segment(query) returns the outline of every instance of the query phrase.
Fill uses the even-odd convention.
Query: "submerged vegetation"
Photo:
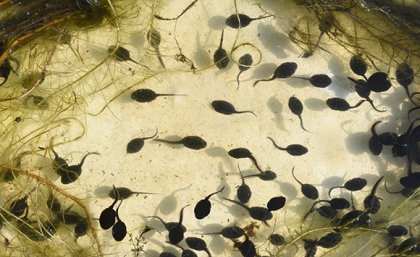
[[[219,5],[198,1],[144,1],[100,0],[28,1],[0,0],[0,241],[0,256],[144,256],[171,256],[175,253],[192,256],[202,251],[209,256],[404,256],[420,254],[418,189],[420,185],[420,124],[419,120],[420,16],[415,1],[298,0],[251,4],[246,1],[233,0]],[[104,195],[100,195],[101,184],[107,184]],[[356,125],[349,130],[347,120]],[[181,188],[191,183],[193,188]]]

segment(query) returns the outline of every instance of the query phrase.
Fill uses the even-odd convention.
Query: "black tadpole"
[[[295,78],[307,80],[310,82],[312,86],[319,88],[325,88],[329,86],[332,82],[331,78],[328,75],[324,74],[315,74],[309,78],[297,76],[291,77],[294,78]]]
[[[69,184],[76,181],[80,176],[82,171],[82,167],[87,156],[92,155],[99,155],[99,153],[95,152],[90,152],[92,153],[87,153],[82,159],[80,163],[76,165],[72,165],[68,166],[65,170],[65,172],[61,177],[61,182],[64,184]]]
[[[359,101],[356,105],[352,106],[345,100],[341,98],[328,98],[326,102],[327,105],[330,109],[338,111],[346,111],[350,109],[356,108],[358,107],[366,101],[368,100],[363,100]]]
[[[137,102],[143,103],[150,102],[154,100],[158,97],[163,96],[187,96],[184,94],[159,94],[154,91],[150,89],[145,88],[143,89],[138,89],[131,93],[131,99],[135,100]]]
[[[268,208],[256,206],[257,207],[249,207],[242,203],[237,201],[226,198],[222,198],[225,200],[229,201],[238,205],[247,210],[249,214],[253,219],[257,220],[262,221],[267,225],[269,224],[265,221],[271,220],[273,218],[273,214],[271,212]]]
[[[336,246],[341,242],[343,238],[341,234],[338,232],[331,232],[323,236],[318,240],[317,241],[317,245],[323,248],[330,249],[328,248],[332,248]]]
[[[159,32],[160,31],[158,31],[152,27],[151,27],[147,33],[147,39],[149,43],[154,49],[157,55],[159,61],[163,68],[166,69],[165,65],[162,58],[159,48],[159,46],[161,42],[161,36]]]
[[[351,69],[356,75],[363,76],[364,79],[367,80],[367,77],[365,76],[366,70],[367,72],[367,67],[366,63],[363,58],[359,55],[353,55],[351,59],[350,60],[350,67]]]
[[[406,63],[402,63],[398,65],[398,66],[395,73],[397,81],[405,90],[408,97],[411,99],[410,97],[410,93],[408,87],[413,83],[414,79],[414,70]]]
[[[253,63],[253,59],[251,55],[247,53],[246,53],[239,58],[238,63],[238,67],[240,71],[239,72],[236,79],[237,79],[237,89],[239,89],[240,82],[239,79],[240,75],[245,71],[246,71],[251,68],[251,67]]]
[[[127,234],[127,229],[125,224],[119,217],[119,216],[118,212],[122,202],[122,199],[119,205],[116,210],[116,216],[117,222],[113,225],[112,230],[112,235],[115,241],[122,241],[125,237]]]
[[[53,169],[55,173],[61,177],[61,176],[65,175],[67,170],[69,166],[66,160],[58,155],[56,151],[51,147],[51,149],[54,155],[53,165]],[[44,150],[46,149],[42,147],[38,147],[39,149]]]
[[[154,138],[157,134],[158,132],[157,128],[156,131],[154,135],[148,137],[136,138],[130,140],[126,147],[126,152],[131,154],[132,153],[136,153],[140,151],[143,148],[145,141],[146,140]]]
[[[333,187],[329,190],[328,195],[331,196],[331,192],[333,189],[340,188],[344,188],[352,192],[362,190],[367,184],[367,183],[366,179],[365,179],[357,177],[344,182],[346,183],[342,186],[337,186]]]
[[[224,30],[222,30],[222,32],[220,42],[218,49],[214,52],[213,59],[213,60],[215,64],[218,69],[222,69],[226,68],[230,61],[229,58],[228,54],[226,50],[222,48],[224,34]]]
[[[117,199],[118,198],[120,200],[128,199],[130,197],[134,195],[145,194],[153,194],[155,193],[143,192],[139,192],[133,191],[130,189],[126,187],[113,187],[113,189],[109,191],[108,196],[113,199]]]
[[[306,130],[303,124],[302,114],[303,112],[303,105],[302,103],[297,97],[293,96],[291,97],[290,97],[288,102],[288,106],[292,113],[299,117],[300,123],[301,128],[306,131],[308,132],[310,131]]]
[[[211,104],[214,110],[219,113],[226,115],[238,114],[245,113],[250,113],[256,116],[252,111],[237,111],[234,106],[230,103],[226,101],[222,100],[213,100]]]
[[[387,230],[388,234],[394,237],[400,237],[405,235],[409,232],[408,231],[404,226],[400,225],[392,225],[387,228]]]
[[[190,149],[197,150],[199,150],[204,148],[207,146],[207,142],[203,139],[201,137],[195,136],[187,136],[177,141],[171,141],[160,139],[152,139],[155,141],[162,142],[170,144],[181,144]]]
[[[273,143],[274,147],[275,147],[280,150],[285,151],[289,154],[293,156],[300,156],[305,154],[309,151],[308,150],[305,146],[298,144],[291,144],[284,148],[276,144],[276,142],[270,137],[266,137]]]
[[[211,208],[211,202],[209,201],[210,197],[214,195],[223,191],[225,187],[224,185],[221,189],[215,192],[210,194],[203,199],[198,202],[195,207],[194,210],[195,217],[198,219],[202,219],[206,217],[210,214]]]
[[[116,197],[116,198],[112,204],[101,212],[99,219],[99,221],[101,228],[106,230],[112,227],[115,223],[116,215],[116,211],[113,209],[115,205],[119,200],[119,197]],[[115,194],[119,195],[118,194],[118,190],[117,192],[114,185],[113,187],[115,191]]]
[[[227,26],[228,26],[235,29],[247,27],[252,21],[262,19],[274,16],[272,15],[262,16],[255,18],[251,18],[248,16],[244,14],[240,13],[236,14],[233,14],[227,18],[225,22]]]
[[[203,234],[206,235],[215,235],[219,234],[226,238],[231,239],[235,239],[243,236],[244,234],[245,236],[245,232],[241,227],[235,226],[230,226],[222,229],[222,230],[218,232]]]
[[[376,214],[379,210],[381,206],[380,202],[380,198],[375,195],[376,193],[377,188],[382,180],[383,178],[383,176],[378,179],[378,180],[374,185],[369,195],[365,197],[364,202],[363,200],[364,206],[364,207],[367,213]]]
[[[205,251],[209,257],[211,257],[211,254],[208,248],[206,243],[203,239],[196,237],[187,237],[185,241],[189,248],[199,251]]]
[[[391,82],[388,80],[387,75],[386,73],[382,72],[374,72],[367,80],[367,86],[371,91],[376,92],[384,92],[391,88]]]
[[[228,151],[228,155],[236,159],[246,158],[250,159],[260,172],[262,172],[262,170],[259,166],[255,158],[252,154],[247,148],[242,148],[242,147],[240,148],[235,148]]]
[[[301,191],[304,196],[312,200],[316,200],[319,196],[318,189],[317,191],[316,187],[310,184],[304,184],[297,179],[294,174],[294,166],[292,170],[292,175],[295,180],[301,185]]]
[[[136,61],[134,60],[130,57],[130,53],[126,48],[119,46],[113,45],[109,47],[108,48],[108,53],[114,56],[116,60],[122,62],[127,61],[131,61],[137,64],[140,64]]]
[[[244,242],[235,242],[234,245],[241,253],[243,257],[253,257],[257,256],[256,248],[254,243],[251,241],[247,235],[246,236],[245,234],[246,238]]]
[[[8,59],[6,58],[0,66],[0,77],[4,79],[0,85],[0,86],[6,83],[11,72],[12,68],[10,63]]]
[[[275,211],[280,209],[284,207],[286,203],[286,198],[282,196],[278,196],[276,197],[272,197],[267,203],[267,207],[269,211]]]
[[[372,135],[368,142],[369,149],[372,154],[376,156],[380,154],[381,153],[383,149],[383,145],[376,132],[375,128],[377,124],[381,123],[381,121],[377,121],[372,125],[371,130]]]
[[[239,165],[238,164],[238,169],[240,174],[242,183],[241,184],[237,189],[237,197],[240,202],[245,204],[248,203],[252,195],[252,192],[250,188],[245,182],[242,172],[239,167]]]
[[[366,99],[375,111],[380,112],[386,112],[386,110],[381,110],[377,109],[373,102],[374,101],[370,98],[370,94],[372,90],[367,86],[367,82],[366,81],[362,79],[356,80],[350,77],[347,78],[355,84],[355,90],[358,95],[363,98]]]
[[[254,82],[253,86],[255,87],[257,83],[261,82],[262,81],[271,81],[276,79],[277,78],[287,78],[293,75],[297,69],[297,64],[294,62],[287,62],[283,63],[276,68],[272,77],[268,79],[261,79]]]
[[[271,181],[277,178],[277,174],[274,172],[270,170],[266,170],[264,171],[260,171],[260,173],[256,174],[252,174],[244,176],[243,177],[243,178],[256,177],[257,177],[264,181]]]

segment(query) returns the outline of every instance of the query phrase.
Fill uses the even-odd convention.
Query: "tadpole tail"
[[[272,78],[266,79],[261,79],[254,82],[253,87],[255,87],[257,83],[261,82],[262,80],[264,82],[265,80],[265,82],[274,80],[275,79],[277,78],[273,76]]]
[[[223,199],[236,204],[242,207],[247,210],[248,210],[249,207],[245,205],[240,202],[226,198],[222,197],[222,199]]]
[[[267,137],[272,143],[274,146],[276,148],[280,150],[286,151],[285,150],[287,149],[282,147],[281,147],[275,143],[275,142],[271,137]]]
[[[237,89],[235,90],[238,90],[240,85],[239,76],[240,78],[240,76],[243,71],[239,71],[239,72],[236,78],[237,84]]]
[[[384,177],[385,176],[383,176],[379,178],[377,182],[376,182],[372,188],[371,193],[369,194],[373,195],[375,194],[378,187],[380,183]]]
[[[101,155],[97,152],[90,152],[92,153],[87,153],[82,159],[78,166],[81,166],[79,167],[83,166],[85,160],[87,156],[92,155]]]
[[[224,185],[221,189],[215,192],[210,194],[206,197],[204,198],[208,200],[210,197],[214,195],[223,191],[225,187]]]
[[[254,156],[250,155],[252,156],[249,157],[258,170],[262,173],[262,170],[258,164],[257,161]]]
[[[362,104],[368,100],[362,100],[360,101],[355,105],[354,106],[350,106],[350,109],[356,108],[360,106]]]
[[[181,210],[180,213],[179,222],[177,223],[182,224],[183,218],[183,213],[185,208],[191,205],[189,204],[185,205]]]
[[[300,125],[303,130],[307,132],[311,132],[306,129],[305,128],[303,124],[303,120],[301,116],[302,115],[298,115],[298,117],[300,121]]]
[[[176,141],[170,141],[162,139],[154,139],[152,140],[165,143],[172,144],[180,144],[182,140],[183,139]]]
[[[166,67],[163,61],[162,57],[160,53],[160,51],[158,47],[156,47],[155,50],[156,53],[159,61],[161,65],[165,70],[166,68]]]
[[[372,125],[371,130],[372,135],[377,136],[376,130],[375,129],[376,125],[382,122],[383,121],[378,121],[376,122]]]
[[[185,94],[156,94],[156,96],[188,96]]]
[[[397,194],[402,192],[402,190],[394,192],[390,191],[389,190],[387,186],[386,182],[385,180],[384,185],[385,191],[389,193],[390,194]]]
[[[407,114],[408,116],[409,119],[410,117],[411,112],[416,110],[420,109],[420,106],[417,106],[409,110]]]
[[[252,21],[257,20],[264,19],[265,18],[274,17],[274,15],[269,15],[265,16],[260,16],[255,18],[251,18]]]
[[[369,99],[367,100],[375,111],[380,112],[386,112],[386,110],[380,110],[375,107],[373,103],[373,100],[371,99]]]
[[[328,191],[328,195],[331,199],[331,191],[337,188],[342,188],[342,186],[335,186],[329,189],[331,190]]]
[[[256,118],[257,116],[254,112],[250,111],[236,111],[234,112],[238,114],[245,113],[250,113],[254,115]]]
[[[156,128],[155,134],[151,136],[143,138],[143,140],[151,139],[157,136],[158,133],[158,129]]]
[[[222,29],[221,40],[220,38],[219,49],[223,48],[222,47],[222,46],[224,35],[224,29]]]
[[[309,215],[310,214],[316,209],[314,209],[316,205],[316,204],[322,201],[326,201],[324,200],[317,200],[319,201],[315,201],[309,210],[302,218],[302,222],[304,222]]]

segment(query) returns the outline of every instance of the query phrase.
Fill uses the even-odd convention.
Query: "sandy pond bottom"
[[[319,191],[319,199],[329,199],[328,192],[331,187],[341,185],[350,178],[361,177],[369,182],[363,190],[353,193],[356,209],[363,209],[363,199],[382,175],[391,191],[400,190],[398,179],[406,171],[406,158],[394,158],[389,146],[377,157],[368,151],[371,125],[377,121],[384,121],[377,126],[377,131],[402,133],[410,124],[406,111],[413,107],[402,88],[392,79],[393,88],[383,93],[372,93],[371,97],[377,108],[387,112],[378,113],[367,103],[346,112],[333,111],[324,103],[331,97],[345,98],[352,106],[360,100],[347,76],[357,78],[348,65],[351,55],[326,38],[320,42],[329,52],[317,48],[310,58],[299,58],[303,51],[290,41],[287,34],[293,22],[301,17],[298,7],[292,4],[259,1],[264,9],[277,16],[251,22],[248,27],[237,30],[224,26],[224,19],[235,12],[233,1],[200,1],[179,19],[174,31],[175,21],[151,20],[150,6],[155,8],[154,13],[167,17],[174,16],[189,4],[187,0],[175,3],[155,2],[146,7],[140,0],[122,21],[121,30],[101,29],[76,37],[84,63],[79,62],[70,49],[64,48],[54,57],[51,70],[55,70],[45,83],[56,89],[74,78],[63,78],[63,70],[88,75],[74,85],[81,109],[71,109],[55,118],[75,116],[56,130],[51,130],[31,146],[47,145],[54,136],[54,143],[65,142],[79,134],[82,123],[86,133],[77,140],[54,147],[55,152],[72,164],[78,163],[87,152],[99,152],[86,158],[81,177],[74,183],[63,186],[51,168],[52,151],[39,152],[36,165],[41,176],[48,173],[56,185],[68,193],[81,199],[93,218],[98,218],[102,210],[114,201],[107,196],[113,185],[152,194],[134,196],[123,201],[119,209],[119,218],[126,223],[129,235],[121,242],[114,241],[110,230],[102,231],[97,221],[93,220],[104,254],[111,256],[157,256],[164,250],[179,254],[179,249],[167,243],[167,231],[159,221],[148,216],[156,215],[167,221],[178,221],[180,209],[185,206],[183,223],[188,229],[185,235],[204,238],[213,256],[241,256],[231,241],[218,236],[201,234],[219,231],[227,225],[255,226],[251,238],[261,256],[304,256],[303,239],[316,239],[332,230],[328,221],[315,212],[302,222],[302,218],[314,202],[301,194],[299,184],[292,176],[292,168],[300,182],[314,185]],[[382,182],[377,189],[377,195],[382,198],[380,211],[372,217],[371,230],[356,228],[344,231],[342,243],[332,249],[319,248],[316,256],[373,256],[386,245],[387,239],[384,228],[392,224],[411,225],[413,234],[418,234],[418,202],[387,193]],[[244,147],[250,150],[262,169],[274,171],[278,177],[273,181],[264,181],[257,178],[247,178],[246,182],[253,192],[248,206],[266,206],[267,201],[274,196],[285,196],[286,206],[274,212],[268,226],[250,218],[245,209],[222,198],[236,199],[236,189],[241,183],[238,166],[245,176],[259,172],[249,159],[232,159],[226,152],[236,147]],[[308,80],[294,78],[278,79],[253,85],[256,80],[270,78],[275,68],[283,62],[295,62],[298,66],[295,76],[308,77],[317,74],[328,74],[333,84],[323,89],[311,86]],[[199,136],[208,143],[204,149],[196,150],[147,139],[142,151],[131,154],[126,153],[126,145],[132,138],[152,136],[156,132],[159,139],[177,140],[185,136]],[[48,244],[57,244],[66,249],[53,256],[86,256],[79,248],[96,248],[91,234],[77,239],[77,243],[69,239],[72,226],[61,228]],[[242,45],[232,52],[230,65],[220,70],[212,64],[213,53],[219,46],[222,28],[224,32],[223,47],[229,51],[235,46]],[[132,57],[148,67],[139,66],[132,62],[118,62],[107,56],[107,47],[117,43],[129,50]],[[212,207],[210,215],[202,220],[195,219],[193,211],[195,203],[224,186],[224,191],[211,197]],[[161,96],[149,103],[137,103],[129,95],[138,88],[148,88],[162,94],[181,94],[185,96]],[[167,69],[163,69],[158,61],[155,50],[147,43],[146,33],[151,25],[160,32],[162,39],[159,49]],[[255,116],[250,113],[223,115],[214,111],[210,103],[215,100],[229,101],[240,111],[252,111]],[[301,144],[308,148],[308,154],[295,157],[274,147],[268,136],[279,145]],[[240,76],[241,83],[237,89],[238,58],[246,53],[252,54],[254,65]],[[302,118],[306,132],[301,127],[299,118],[289,110],[288,101],[291,96],[299,97],[304,107]],[[259,7],[246,1],[237,1],[238,10],[254,18],[265,14]],[[174,37],[176,36],[183,54],[192,60],[197,70],[192,72],[187,65],[173,59],[178,52]],[[278,247],[271,245],[266,238],[274,232],[283,235],[287,245]],[[27,112],[22,126],[32,127],[39,114]],[[331,196],[350,199],[350,192],[336,188]],[[14,235],[13,229],[3,227],[2,234],[5,238]],[[103,64],[89,74],[90,64],[103,60]],[[146,225],[155,229],[139,237]],[[3,190],[14,188],[12,183],[3,183]],[[379,64],[379,68],[387,72],[387,66]],[[367,75],[377,71],[370,66]],[[206,252],[196,252],[200,256],[206,256]]]

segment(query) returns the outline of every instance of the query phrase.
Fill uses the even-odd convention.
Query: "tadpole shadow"
[[[367,152],[368,150],[368,143],[370,136],[368,133],[364,132],[356,132],[348,135],[345,139],[345,144],[346,148],[351,154],[356,155],[356,156]]]
[[[323,99],[308,97],[310,98],[305,99],[304,101],[305,107],[306,107],[311,110],[318,111],[322,111],[326,109],[327,109],[326,100],[321,100]]]
[[[284,129],[284,125],[283,120],[281,114],[283,107],[282,103],[276,98],[273,96],[268,99],[267,104],[268,107],[273,114],[274,118],[273,119],[275,124],[277,128],[282,129]]]
[[[208,19],[208,25],[211,29],[215,30],[220,31],[226,27],[226,17],[217,15],[218,16],[212,16],[212,17]]]
[[[171,194],[163,198],[162,199],[158,205],[157,207],[154,215],[156,215],[158,210],[159,211],[164,215],[167,215],[173,212],[174,212],[177,207],[177,199],[175,196],[176,193],[180,191],[187,190],[193,184],[191,184],[187,186],[173,191]]]
[[[263,79],[270,78],[273,76],[273,73],[277,66],[276,64],[272,63],[264,63],[259,65],[253,69],[252,77],[255,78]]]
[[[259,33],[259,39],[262,44],[265,48],[266,49],[272,53],[278,58],[284,58],[288,57],[288,55],[284,50],[288,46],[290,45],[290,41],[288,37],[283,33],[281,33],[275,29],[272,25],[265,24],[260,22],[257,29]]]

